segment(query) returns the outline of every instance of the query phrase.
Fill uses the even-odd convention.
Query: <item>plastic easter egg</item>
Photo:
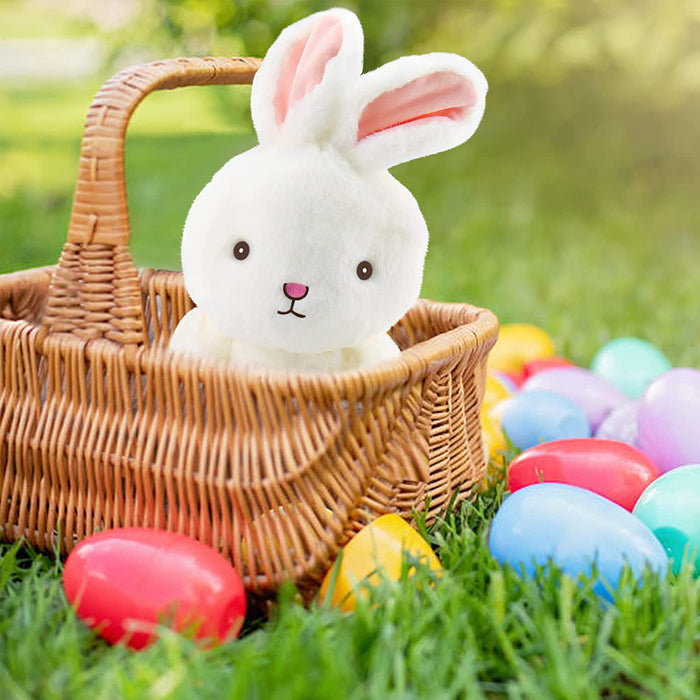
[[[495,406],[511,396],[511,392],[496,374],[490,371],[487,375],[485,391],[481,406],[481,412],[482,434],[484,442],[484,449],[489,463],[495,461],[500,463],[503,459],[503,453],[507,447],[504,434],[500,426],[500,419],[491,414]]]
[[[574,364],[564,358],[554,356],[549,358],[531,360],[525,364],[523,370],[525,378],[526,379],[545,370],[567,367],[571,367],[575,366]]]
[[[544,442],[568,438],[582,438],[591,436],[588,421],[579,409],[570,401],[564,397],[556,394],[532,391],[519,393],[496,407],[496,413],[500,415],[502,429],[514,446],[522,450]]]
[[[616,386],[626,395],[631,398],[639,398],[653,379],[671,369],[672,365],[662,352],[652,344],[642,339],[630,337],[612,340],[600,348],[592,363],[591,368],[594,372]]]
[[[549,357],[555,354],[554,344],[550,336],[542,329],[530,324],[505,324],[500,327],[498,340],[489,354],[488,366],[493,369],[515,374],[521,373],[525,364],[531,360]]]
[[[521,390],[526,391],[550,392],[563,396],[579,407],[588,420],[591,429],[594,433],[610,412],[620,405],[628,401],[627,397],[614,386],[591,371],[578,367],[552,369],[538,373],[527,380]]]
[[[642,397],[639,409],[638,423],[640,448],[656,462],[664,472],[682,465],[700,462],[700,371],[688,368],[677,368],[663,374],[652,382]]]
[[[489,461],[501,462],[503,459],[503,454],[507,447],[505,437],[499,424],[487,414],[482,416],[482,433],[484,441],[485,451]]]
[[[499,402],[509,398],[515,391],[503,380],[502,376],[490,371],[487,372],[485,389],[481,407],[487,409]]]
[[[433,571],[439,571],[443,568],[427,542],[397,514],[387,514],[370,523],[354,536],[341,552],[340,561],[328,571],[323,581],[320,592],[320,600],[325,601],[330,594],[330,604],[346,612],[354,610],[357,604],[358,596],[366,596],[368,591],[359,584],[376,584],[384,578],[397,582],[401,576],[402,564],[406,553],[423,562]]]
[[[508,471],[509,491],[514,492],[527,486],[543,482],[555,482],[567,484],[590,490],[613,501],[627,510],[631,511],[644,489],[662,474],[657,466],[638,449],[623,443],[609,440],[573,439],[551,442],[528,449],[511,462]]]
[[[626,562],[635,574],[640,575],[647,565],[659,573],[666,572],[668,558],[661,544],[647,527],[629,512],[610,500],[584,489],[565,484],[545,483],[526,487],[514,493],[506,499],[492,521],[489,537],[489,548],[492,555],[502,564],[507,563],[519,571],[521,565],[526,573],[533,576],[536,566],[544,566],[550,560],[567,574],[575,579],[579,574],[590,575],[594,562],[598,573],[595,589],[603,598],[612,599],[605,582],[615,591]]]
[[[519,384],[513,378],[509,373],[489,369],[488,374],[496,377],[511,394],[516,393],[519,387]],[[519,377],[515,378],[519,381]]]
[[[509,381],[509,383],[514,389],[516,391],[521,388],[525,381],[525,376],[523,371],[519,372],[503,372],[504,377]]]
[[[620,441],[636,447],[639,447],[638,438],[638,423],[639,401],[630,401],[619,406],[610,412],[598,428],[595,434],[596,438]]]
[[[196,638],[224,640],[238,635],[243,623],[246,609],[246,596],[240,577],[224,557],[213,549],[182,534],[146,528],[125,528],[108,530],[86,538],[73,549],[64,566],[63,585],[67,599],[75,608],[78,616],[110,643],[121,642],[134,649],[143,648],[156,638],[158,624],[167,624],[177,631],[196,630]]]
[[[633,512],[654,534],[664,547],[672,562],[674,571],[678,573],[686,556],[694,569],[694,576],[700,576],[700,464],[691,464],[679,467],[666,473],[647,487],[640,497]]]

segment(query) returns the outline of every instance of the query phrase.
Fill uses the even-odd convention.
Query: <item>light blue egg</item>
[[[663,547],[647,526],[619,505],[595,493],[573,486],[555,483],[543,483],[526,487],[510,495],[504,502],[492,522],[489,537],[489,548],[493,557],[503,564],[508,563],[517,570],[523,568],[526,574],[534,575],[536,566],[545,566],[550,560],[573,579],[582,574],[590,576],[594,562],[599,576],[594,587],[597,594],[612,601],[608,585],[613,591],[617,588],[624,565],[628,563],[634,574],[639,577],[648,564],[656,572],[664,574],[668,567],[668,557]]]
[[[501,408],[501,426],[511,442],[519,449],[524,450],[542,443],[561,439],[590,437],[590,428],[587,419],[576,405],[562,396],[552,393],[531,391],[519,393],[504,402]]]
[[[651,382],[657,377],[672,368],[671,363],[660,350],[647,341],[632,337],[616,338],[602,346],[594,358],[591,367],[592,371],[617,387],[630,398],[639,398]]]

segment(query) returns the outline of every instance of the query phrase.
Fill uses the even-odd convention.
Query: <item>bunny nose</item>
[[[298,300],[302,299],[308,294],[309,287],[305,285],[297,283],[284,283],[283,288],[284,294],[290,299],[294,300]]]

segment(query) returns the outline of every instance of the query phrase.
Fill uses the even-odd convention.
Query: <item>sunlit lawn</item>
[[[700,583],[684,576],[680,582],[651,581],[641,590],[624,589],[615,608],[602,605],[589,590],[548,575],[525,584],[490,560],[484,538],[499,495],[491,493],[435,529],[431,539],[449,573],[437,584],[416,594],[410,582],[378,593],[383,604],[348,617],[328,611],[305,610],[289,598],[274,620],[230,646],[205,652],[172,635],[141,656],[105,646],[75,622],[59,589],[60,567],[44,557],[9,555],[0,566],[0,691],[2,697],[382,697],[473,697],[508,694],[512,697],[696,697],[700,682]],[[585,365],[603,341],[619,335],[640,335],[660,346],[675,364],[700,367],[698,192],[700,188],[700,165],[688,138],[696,112],[670,111],[659,125],[632,109],[585,103],[585,95],[534,94],[493,86],[484,123],[471,142],[457,150],[396,168],[396,174],[416,195],[432,231],[423,294],[434,299],[467,301],[494,309],[504,322],[523,321],[540,325],[552,333],[559,352]],[[190,202],[210,176],[231,155],[254,142],[242,99],[212,87],[150,97],[137,113],[126,151],[134,253],[138,264],[175,268],[179,265],[179,235]],[[81,121],[97,84],[66,89],[6,91],[0,95],[0,272],[55,262],[65,235],[77,163]]]

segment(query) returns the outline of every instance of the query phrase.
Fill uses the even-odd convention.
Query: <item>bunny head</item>
[[[285,29],[267,54],[253,81],[251,104],[259,145],[227,162],[195,199],[186,221],[182,245],[183,272],[188,293],[224,335],[256,345],[299,353],[317,353],[355,346],[371,336],[385,332],[413,305],[419,294],[429,232],[412,194],[388,173],[389,166],[453,147],[470,138],[483,114],[487,85],[482,73],[467,60],[449,53],[404,57],[362,76],[363,37],[357,17],[347,10],[335,9],[313,15]]]

